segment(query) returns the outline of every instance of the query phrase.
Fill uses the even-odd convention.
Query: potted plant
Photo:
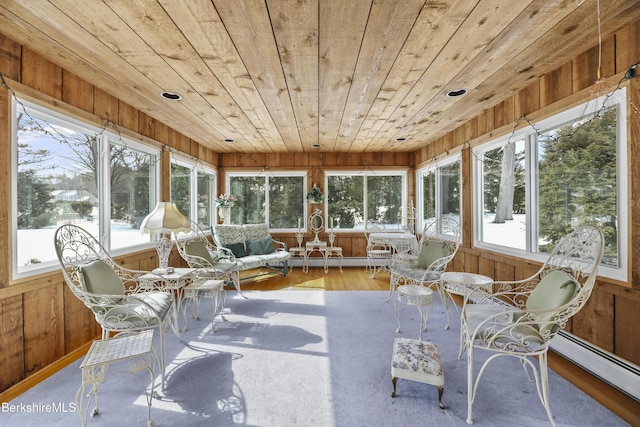
[[[218,196],[216,202],[218,205],[218,210],[219,216],[223,221],[224,224],[230,224],[230,209],[238,199],[237,197],[232,194],[225,193]]]
[[[307,202],[313,204],[318,204],[323,202],[323,194],[319,187],[314,183],[313,186],[309,192],[307,193],[306,198]]]

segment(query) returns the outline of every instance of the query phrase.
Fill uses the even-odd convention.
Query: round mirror
[[[319,231],[323,229],[323,219],[321,215],[313,215],[311,219],[311,228],[313,231],[317,230]]]

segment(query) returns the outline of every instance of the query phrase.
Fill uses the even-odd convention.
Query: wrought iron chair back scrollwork
[[[420,312],[421,319],[420,328],[420,340],[423,331],[427,329],[427,321],[431,311],[433,290],[437,291],[447,313],[447,324],[445,328],[449,328],[449,319],[448,300],[445,296],[440,281],[440,277],[456,254],[460,244],[461,236],[459,224],[454,218],[439,218],[430,223],[425,228],[421,237],[419,250],[412,257],[398,256],[393,259],[390,275],[390,290],[387,300],[391,299],[395,289],[396,293],[395,305],[398,325],[396,332],[400,332],[400,321],[399,310],[403,304],[417,307]]]
[[[476,396],[480,379],[488,363],[502,356],[512,356],[520,360],[530,381],[532,372],[540,401],[544,406],[551,423],[555,425],[551,410],[548,386],[547,357],[549,343],[576,313],[585,305],[593,290],[604,247],[604,239],[598,227],[587,226],[578,228],[561,239],[547,260],[537,273],[523,280],[506,282],[494,281],[492,293],[481,287],[473,289],[465,297],[462,310],[461,350],[467,352],[468,410],[467,423],[472,424],[472,406]],[[483,363],[474,380],[474,350],[486,350],[491,354]],[[536,358],[538,362],[538,369],[534,362]]]
[[[191,229],[188,233],[178,232],[176,236],[176,243],[179,254],[186,261],[190,268],[196,269],[194,281],[185,291],[184,300],[194,300],[196,308],[193,317],[198,318],[196,314],[199,309],[200,296],[211,297],[213,306],[212,323],[218,311],[222,312],[225,303],[224,284],[234,284],[240,296],[239,275],[235,257],[230,249],[215,247],[207,236],[195,222],[191,221]],[[184,317],[187,306],[182,307]]]
[[[102,339],[109,338],[111,333],[131,333],[155,328],[159,329],[160,356],[163,389],[165,386],[164,375],[165,371],[164,340],[169,327],[173,328],[176,333],[174,298],[172,294],[158,289],[154,283],[139,277],[149,272],[128,269],[116,263],[98,241],[86,230],[75,225],[67,224],[59,227],[54,234],[54,244],[65,281],[72,293],[84,303],[94,314],[95,319],[102,329]]]

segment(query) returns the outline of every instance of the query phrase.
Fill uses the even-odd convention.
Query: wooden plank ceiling
[[[116,97],[191,138],[219,152],[298,152],[315,150],[345,152],[415,151],[456,127],[584,51],[598,45],[598,0],[235,0],[107,0],[86,2],[75,0],[0,1],[0,32]],[[640,0],[605,0],[599,7],[602,38],[629,22],[640,20]],[[163,90],[181,94],[181,101],[168,101],[159,95]],[[468,89],[469,94],[457,98],[445,97],[447,90]]]

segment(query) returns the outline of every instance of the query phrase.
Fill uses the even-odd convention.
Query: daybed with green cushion
[[[268,224],[223,225],[218,224],[212,228],[213,236],[216,245],[231,251],[234,255],[240,271],[265,268],[284,276],[288,275],[288,263],[291,256],[285,243],[274,240],[270,234]],[[244,279],[255,277],[256,275],[242,278]]]

